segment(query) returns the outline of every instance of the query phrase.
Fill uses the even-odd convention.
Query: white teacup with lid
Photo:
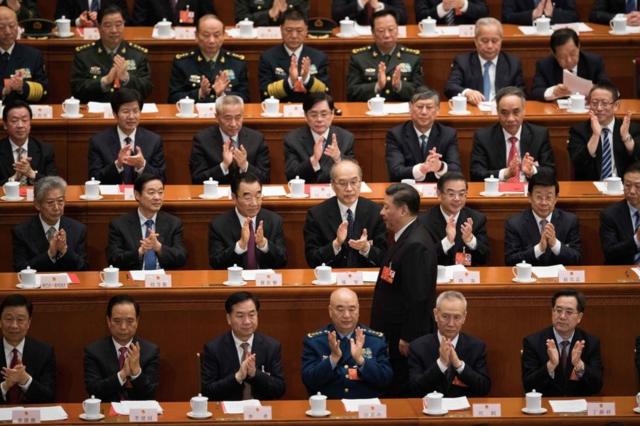
[[[37,272],[35,269],[31,269],[29,265],[26,268],[22,270],[17,274],[19,282],[23,288],[35,288],[37,285],[37,281],[36,276]]]
[[[437,21],[429,16],[426,18],[422,19],[418,25],[419,25],[420,33],[426,35],[431,35],[436,33],[436,25]]]
[[[86,199],[98,199],[100,196],[99,186],[101,182],[93,177],[92,176],[91,180],[85,181],[84,194]]]
[[[316,278],[318,283],[327,284],[332,282],[332,270],[331,266],[325,265],[323,262],[322,265],[317,266],[314,270],[314,274]]]
[[[170,37],[171,33],[172,23],[165,18],[155,24],[155,28],[159,37]]]
[[[348,37],[355,36],[356,32],[355,21],[351,20],[347,15],[344,19],[339,22],[340,26],[340,32],[342,36]]]

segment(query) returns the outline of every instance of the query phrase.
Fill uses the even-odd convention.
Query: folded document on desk
[[[380,398],[370,398],[366,399],[343,399],[341,400],[345,407],[345,411],[350,412],[358,412],[358,407],[361,405],[380,405],[381,403]]]
[[[223,410],[225,414],[242,414],[244,411],[244,407],[260,407],[261,405],[260,401],[256,399],[249,399],[251,400],[233,401],[223,401],[222,404]]]
[[[574,400],[549,400],[549,404],[551,407],[554,413],[578,413],[587,411],[587,403],[586,399],[576,399]]]
[[[163,410],[159,403],[155,400],[133,401],[126,401],[115,402],[111,402],[113,411],[119,415],[129,415],[130,409],[157,409],[158,414],[162,414]]]

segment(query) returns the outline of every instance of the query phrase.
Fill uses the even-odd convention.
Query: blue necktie
[[[91,12],[95,12],[99,11],[100,7],[100,1],[98,0],[92,0],[90,6],[90,10]]]
[[[451,26],[455,25],[455,10],[456,9],[452,8],[445,14],[444,18],[447,26]]]
[[[143,270],[153,270],[157,269],[157,256],[154,250],[149,250],[144,253],[143,260]],[[154,221],[150,219],[147,219],[144,224],[146,227],[145,238],[149,237],[153,231]]]
[[[611,142],[610,141],[609,128],[602,129],[602,160],[601,181],[611,176],[612,172]]]
[[[427,138],[425,134],[421,134],[423,135],[420,135],[420,145],[422,157],[422,162],[426,159],[428,152],[428,145]]]
[[[484,65],[483,80],[483,93],[485,100],[486,101],[490,101],[491,89],[490,68],[492,64],[492,62],[491,61],[487,61]]]
[[[635,0],[627,0],[626,3],[626,13],[630,13],[631,12],[636,11],[637,8]]]

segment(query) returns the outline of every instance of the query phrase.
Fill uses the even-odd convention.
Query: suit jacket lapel
[[[337,197],[333,197],[330,202],[329,207],[326,212],[326,215],[330,229],[336,230],[342,221],[338,204]],[[361,208],[361,203],[358,203],[356,210],[356,217],[357,219]]]
[[[505,140],[503,130],[500,124],[493,125],[492,138],[495,142],[495,144],[497,155],[497,162],[495,168],[500,169],[505,167],[507,163],[507,160],[505,148]]]
[[[142,228],[139,219],[138,213],[137,211],[129,217],[129,224],[131,233],[130,236],[130,241],[132,241],[134,247],[138,247],[138,243],[143,237],[142,232]],[[156,226],[157,228],[157,223]]]
[[[27,156],[31,158],[31,163],[34,167],[34,169],[38,167],[40,163],[42,155],[39,145],[31,138],[29,138],[28,148],[27,152]]]
[[[472,81],[469,87],[482,91],[483,85],[483,79],[482,68],[478,54],[474,52],[471,55],[470,61],[471,73]]]
[[[109,138],[109,143],[111,151],[115,159],[117,157],[121,147],[120,146],[120,142],[119,135],[117,131],[117,127],[113,127],[111,130],[112,134],[112,138]]]
[[[532,211],[529,207],[525,212],[524,215],[525,224],[524,228],[528,234],[528,241],[532,241],[535,245],[540,240],[541,236],[539,228],[539,224],[537,223]]]
[[[508,73],[506,60],[504,54],[500,53],[497,58],[496,67],[496,71],[495,80],[494,84],[496,92],[501,88],[507,85],[506,77],[508,77]]]
[[[14,172],[13,167],[14,161],[13,152],[11,148],[11,143],[7,137],[0,145],[0,166],[3,170],[3,175],[9,177],[13,176]]]
[[[520,150],[519,155],[522,160],[526,152],[531,152],[532,137],[531,133],[525,123],[523,123],[521,128],[520,143]],[[536,157],[535,160],[539,160]]]
[[[228,331],[224,339],[224,354],[230,354],[231,359],[231,363],[234,371],[235,371],[240,367],[240,363],[239,358],[237,354],[238,352],[231,331]],[[255,336],[254,338],[254,345],[255,343]],[[253,351],[253,348],[250,349]]]
[[[46,236],[38,215],[36,215],[33,219],[30,225],[30,235],[34,238],[34,242],[39,252],[43,252],[48,249],[49,242],[47,241]],[[60,225],[62,228],[62,219]]]
[[[413,160],[413,164],[418,163],[424,161],[424,157],[423,159],[420,147],[420,142],[418,138],[415,130],[412,121],[409,121],[405,127],[404,131],[404,135],[405,143],[408,144],[408,149],[410,150]],[[431,140],[431,137],[428,139]]]

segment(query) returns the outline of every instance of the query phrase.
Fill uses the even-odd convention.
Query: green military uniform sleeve
[[[379,60],[373,57],[371,45],[362,48],[354,49],[350,60],[347,78],[347,95],[348,101],[365,102],[375,95],[375,87],[377,80],[377,71]]]
[[[151,92],[152,86],[149,63],[147,56],[147,49],[132,43],[127,43],[129,48],[125,54],[125,58],[128,62],[129,79],[125,86],[136,90],[141,94],[142,99],[146,99]],[[130,56],[127,52],[131,52]]]
[[[77,47],[71,70],[71,91],[74,97],[78,98],[83,104],[93,100],[103,99],[104,95],[100,82],[100,79],[107,74],[108,70],[103,70],[109,65],[98,55],[96,43],[89,44]]]

